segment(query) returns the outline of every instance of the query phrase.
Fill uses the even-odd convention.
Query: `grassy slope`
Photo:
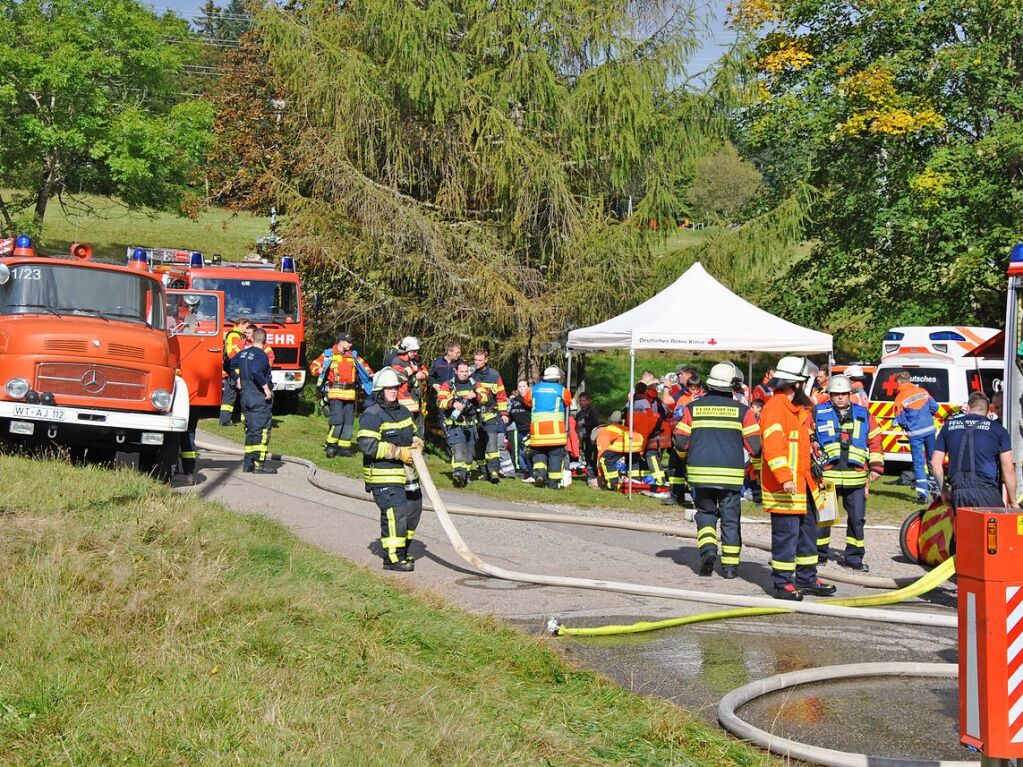
[[[577,480],[570,488],[554,491],[539,488],[514,480],[503,480],[499,485],[492,485],[484,481],[473,482],[468,489],[469,493],[516,502],[540,501],[584,508],[610,508],[641,512],[662,511],[666,509],[658,500],[638,495],[630,499],[622,494],[593,489]],[[324,468],[349,477],[360,478],[362,470],[361,457],[327,459],[322,451],[327,428],[326,419],[318,415],[275,416],[271,440],[271,451],[305,458]],[[872,487],[868,507],[868,523],[900,524],[910,512],[916,509],[913,489],[888,484],[894,477],[886,477]],[[440,488],[459,492],[452,487],[450,466],[447,458],[436,454],[427,454],[427,462]],[[202,422],[205,429],[242,443],[245,433],[240,424],[221,429],[213,419]],[[743,502],[743,515],[753,517],[766,517],[760,506]]]
[[[574,670],[543,645],[490,619],[474,617],[416,597],[351,564],[302,543],[279,526],[260,517],[234,514],[188,495],[176,495],[138,475],[0,456],[5,491],[0,507],[0,725],[0,764],[251,765],[757,765],[769,762],[762,754],[724,737],[667,704],[626,693],[592,673]]]
[[[247,213],[236,213],[216,208],[205,211],[195,220],[171,214],[152,211],[129,211],[117,203],[100,197],[85,195],[85,200],[96,212],[92,215],[67,215],[55,199],[48,207],[43,232],[43,247],[50,252],[66,251],[72,242],[81,241],[92,245],[98,256],[105,258],[124,258],[127,246],[138,245],[199,250],[207,254],[219,253],[229,260],[237,260],[254,249],[256,238],[267,234],[269,223],[266,217],[255,217]],[[10,192],[5,189],[4,196],[8,200]]]

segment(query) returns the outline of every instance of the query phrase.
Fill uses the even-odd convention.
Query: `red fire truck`
[[[305,361],[304,310],[300,278],[295,269],[295,260],[285,255],[275,264],[272,260],[226,262],[216,256],[208,262],[201,252],[153,248],[144,248],[156,272],[162,274],[166,286],[173,290],[217,292],[223,295],[221,323],[223,330],[229,329],[238,318],[246,317],[267,332],[267,341],[274,351],[273,376],[276,406],[283,412],[295,412],[301,391],[307,382]]]

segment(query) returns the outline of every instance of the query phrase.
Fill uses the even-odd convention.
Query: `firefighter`
[[[820,369],[816,374],[811,396],[814,405],[818,405],[826,403],[830,401],[828,385],[829,385],[829,377],[826,370]]]
[[[625,482],[626,476],[637,481],[641,473],[641,463],[643,448],[643,436],[637,432],[628,430],[623,424],[623,414],[620,410],[612,413],[607,424],[598,431],[597,442],[597,461],[609,490],[615,490]],[[630,453],[632,457],[632,465],[631,474],[627,474]],[[619,468],[619,463],[624,464],[624,468]]]
[[[508,410],[507,395],[503,381],[499,373],[489,365],[489,352],[482,348],[474,353],[475,369],[472,374],[478,385],[480,419],[476,444],[476,459],[487,479],[492,483],[500,482],[499,418],[508,423]]]
[[[907,435],[911,452],[917,497],[918,503],[927,503],[932,490],[937,491],[928,474],[928,462],[932,459],[934,452],[936,430],[934,420],[938,407],[936,402],[927,390],[913,383],[909,371],[899,371],[895,376],[898,387],[895,403],[895,423],[904,429]]]
[[[762,410],[760,422],[762,445],[762,492],[764,509],[771,514],[772,544],[771,565],[775,598],[799,602],[805,594],[825,596],[835,593],[835,588],[817,578],[817,508],[823,501],[812,465],[810,435],[813,427],[809,410],[795,403],[797,391],[805,391],[815,367],[802,357],[786,356],[779,361],[770,384],[774,392]]]
[[[253,334],[253,345],[240,351],[232,362],[239,384],[241,406],[246,429],[243,471],[267,474],[276,474],[277,470],[266,465],[272,418],[272,380],[270,362],[262,348],[266,338],[265,330],[256,329]]]
[[[459,360],[454,369],[454,377],[441,385],[437,395],[438,410],[443,416],[448,447],[451,454],[452,477],[455,487],[465,487],[469,483],[475,456],[475,445],[479,416],[479,395],[477,383],[472,376],[468,363]]]
[[[219,426],[230,426],[236,402],[238,398],[238,391],[230,373],[231,359],[245,347],[246,332],[251,325],[250,321],[243,316],[235,320],[234,326],[224,333],[223,345],[222,401],[219,422]]]
[[[325,445],[326,458],[338,456],[346,457],[354,455],[352,437],[356,402],[361,376],[370,377],[374,373],[353,349],[353,336],[343,332],[338,337],[334,345],[327,349],[310,364],[310,371],[317,379],[317,389],[326,392],[328,412],[328,430]]]
[[[672,448],[669,453],[668,474],[669,497],[662,500],[662,504],[682,506],[684,503],[687,485],[685,465],[676,450]],[[674,430],[685,415],[687,408],[677,399],[672,415],[672,419],[676,425],[673,429],[673,442],[674,440]],[[685,377],[687,380],[693,373],[687,373]],[[679,390],[680,396],[684,392],[684,388]]]
[[[875,481],[883,474],[884,462],[881,441],[882,432],[874,417],[865,407],[851,402],[852,384],[845,375],[835,375],[829,381],[828,390],[830,401],[815,408],[815,427],[817,440],[823,450],[825,459],[824,480],[833,483],[848,518],[845,552],[839,563],[848,568],[865,572],[870,569],[863,561],[865,550],[864,530],[866,509],[867,483]],[[819,527],[817,534],[818,564],[826,563],[830,556],[831,527]]]
[[[751,409],[733,398],[733,381],[736,376],[735,366],[728,362],[722,362],[713,366],[707,379],[708,393],[688,407],[673,433],[674,447],[686,464],[689,483],[693,487],[696,509],[697,538],[701,561],[699,574],[706,577],[712,574],[718,555],[718,521],[721,528],[721,575],[727,579],[737,578],[741,547],[741,497],[745,474],[745,453],[758,456],[761,450],[759,425]]]
[[[571,393],[560,383],[562,372],[557,366],[549,366],[543,371],[542,380],[528,389],[523,399],[525,406],[531,409],[529,445],[532,456],[532,476],[537,487],[546,486],[551,489],[561,488],[568,439],[566,420],[566,414],[571,404]]]
[[[424,383],[428,374],[427,369],[422,365],[419,357],[420,343],[415,336],[405,336],[393,350],[396,354],[387,354],[390,361],[386,364],[391,367],[398,373],[401,384],[399,391],[398,402],[411,412],[416,426],[417,436],[422,439],[424,432]]]
[[[859,405],[865,408],[869,406],[869,397],[866,391],[865,386],[866,377],[861,365],[853,364],[845,368],[844,375],[851,381],[852,391],[850,397],[850,401],[854,404]]]
[[[1016,482],[1010,435],[999,422],[988,417],[990,402],[984,392],[972,392],[967,403],[967,412],[946,421],[937,439],[931,465],[936,479],[942,488],[942,499],[954,509],[966,506],[1002,508],[1004,504],[1013,509],[1019,508],[1016,493]],[[943,483],[945,456],[948,455],[948,483]],[[1001,485],[1005,488],[1007,503],[1003,503]]]
[[[402,572],[414,571],[414,559],[409,551],[422,511],[422,496],[413,465],[412,450],[422,449],[422,441],[417,435],[412,413],[397,401],[401,380],[394,368],[386,367],[374,375],[372,387],[374,402],[360,415],[360,428],[357,434],[358,447],[363,456],[363,473],[366,491],[371,492],[380,512],[382,557],[384,569]]]
[[[771,383],[774,378],[775,372],[774,368],[769,368],[764,375],[760,384],[754,387],[751,397],[752,401],[758,399],[766,403],[774,393]]]

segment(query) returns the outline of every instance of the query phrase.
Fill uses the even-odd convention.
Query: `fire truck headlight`
[[[160,410],[165,411],[170,409],[172,401],[172,397],[171,393],[164,389],[158,389],[151,393],[150,399],[154,407]]]
[[[14,399],[22,399],[27,393],[30,387],[28,381],[22,378],[11,378],[6,384],[5,390],[8,396]]]

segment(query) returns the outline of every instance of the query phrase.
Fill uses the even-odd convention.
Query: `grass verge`
[[[577,480],[571,487],[552,492],[517,480],[506,479],[494,486],[482,480],[474,482],[464,491],[453,488],[450,465],[446,458],[434,452],[426,455],[428,465],[440,489],[456,493],[467,493],[511,502],[528,503],[535,502],[552,503],[586,509],[606,508],[641,513],[667,510],[659,500],[640,495],[630,498],[620,493],[596,490]],[[271,451],[308,459],[320,467],[357,480],[362,476],[362,456],[327,459],[322,451],[328,426],[325,417],[315,414],[274,416],[271,443]],[[913,488],[893,485],[894,477],[887,477],[872,485],[868,502],[868,523],[901,524],[907,515],[917,508]],[[211,433],[221,435],[240,444],[244,442],[244,430],[240,424],[221,428],[213,418],[202,422],[202,426]],[[749,518],[768,518],[759,505],[743,502],[743,516]]]
[[[135,473],[0,456],[5,492],[0,504],[0,695],[0,765],[239,765],[762,765],[770,758],[709,728],[674,706],[625,692],[595,674],[573,669],[542,642],[519,634],[493,619],[474,617],[418,596],[301,542],[277,524],[170,491]]]

